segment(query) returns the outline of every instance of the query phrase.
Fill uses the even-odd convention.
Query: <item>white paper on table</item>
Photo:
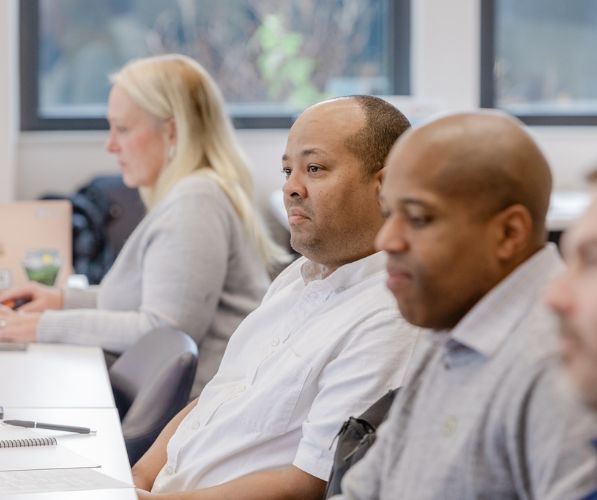
[[[12,471],[0,472],[0,495],[51,492],[82,491],[91,490],[127,488],[132,488],[133,486],[108,476],[92,468],[77,468],[73,469],[32,470],[20,471]]]
[[[60,445],[45,446],[0,449],[0,472],[9,471],[19,471],[41,469],[98,468],[100,464],[78,454]]]

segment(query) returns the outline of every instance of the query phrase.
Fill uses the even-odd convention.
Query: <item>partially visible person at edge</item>
[[[561,347],[562,360],[568,374],[585,403],[597,412],[597,195],[597,170],[588,175],[593,191],[591,203],[582,217],[563,237],[561,246],[567,266],[566,270],[551,283],[547,294],[547,303],[560,319]],[[597,488],[583,499],[597,500]],[[592,439],[592,445],[597,449],[597,433]]]
[[[385,256],[374,249],[374,238],[382,223],[378,199],[385,158],[396,138],[410,125],[404,116],[389,103],[369,95],[329,100],[306,109],[292,126],[283,158],[284,194],[293,248],[303,256],[276,277],[260,306],[244,320],[233,335],[216,376],[207,385],[201,395],[170,422],[153,445],[132,469],[140,498],[260,500],[322,498],[332,465],[334,438],[347,416],[359,414],[392,387],[400,386],[418,331],[400,318],[391,295],[385,287]]]
[[[149,211],[129,238],[112,267],[99,286],[86,289],[55,289],[32,283],[0,293],[0,301],[23,298],[31,301],[15,312],[4,307],[0,311],[0,340],[20,342],[54,342],[100,346],[108,351],[121,353],[142,336],[157,327],[168,326],[187,332],[199,346],[198,370],[191,395],[197,396],[205,384],[216,372],[230,335],[246,315],[258,305],[270,281],[265,267],[285,260],[285,253],[271,241],[261,222],[252,198],[251,180],[246,160],[237,143],[219,91],[210,76],[196,61],[182,55],[166,55],[132,61],[114,75],[108,105],[109,135],[105,149],[116,156],[126,186],[138,188]]]
[[[554,245],[546,243],[545,221],[551,189],[551,174],[546,158],[518,120],[497,112],[450,114],[404,134],[390,153],[380,201],[387,219],[375,242],[388,256],[388,284],[404,317],[413,324],[432,330],[418,346],[404,384],[370,451],[343,477],[341,499],[362,500],[405,498],[423,500],[579,499],[597,485],[597,459],[587,442],[597,434],[597,421],[560,382],[557,322],[543,302],[544,287],[564,266]]]

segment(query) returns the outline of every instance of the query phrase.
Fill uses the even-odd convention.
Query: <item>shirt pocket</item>
[[[301,402],[300,398],[312,368],[306,359],[289,348],[282,352],[270,356],[259,369],[253,384],[248,388],[246,409],[241,418],[248,429],[264,434],[273,435],[282,434],[295,427],[301,426],[311,406],[310,402]]]
[[[229,382],[225,384],[211,384],[206,387],[197,404],[195,411],[195,420],[199,421],[203,426],[208,424],[222,406],[236,398],[245,391],[246,386],[242,379],[234,382]]]

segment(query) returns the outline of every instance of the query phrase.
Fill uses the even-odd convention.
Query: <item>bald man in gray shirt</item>
[[[418,348],[407,379],[371,451],[346,476],[342,484],[344,499],[447,499],[452,500],[493,499],[579,499],[597,486],[597,460],[589,442],[597,433],[597,422],[586,408],[576,401],[560,377],[557,336],[558,324],[541,301],[545,284],[564,267],[554,247],[545,244],[545,219],[551,187],[551,174],[543,154],[517,121],[502,114],[485,112],[447,116],[412,131],[398,141],[389,158],[380,200],[387,219],[377,238],[377,247],[388,252],[388,284],[404,317],[411,323],[431,329],[426,340]]]

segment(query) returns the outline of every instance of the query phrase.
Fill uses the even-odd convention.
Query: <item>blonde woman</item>
[[[198,371],[191,396],[197,396],[205,383],[215,374],[229,337],[243,318],[258,305],[269,283],[266,266],[284,260],[284,253],[267,237],[252,200],[251,181],[245,159],[236,142],[231,124],[224,111],[222,98],[213,80],[199,64],[184,55],[169,55],[141,59],[130,63],[114,76],[108,104],[109,135],[106,150],[115,155],[126,186],[139,188],[149,212],[129,238],[111,269],[99,286],[87,290],[50,288],[34,283],[2,293],[0,301],[23,298],[31,301],[15,312],[3,307],[0,311],[0,340],[32,341],[95,345],[114,352],[121,352],[150,330],[166,325],[178,328],[192,336],[200,347]]]

